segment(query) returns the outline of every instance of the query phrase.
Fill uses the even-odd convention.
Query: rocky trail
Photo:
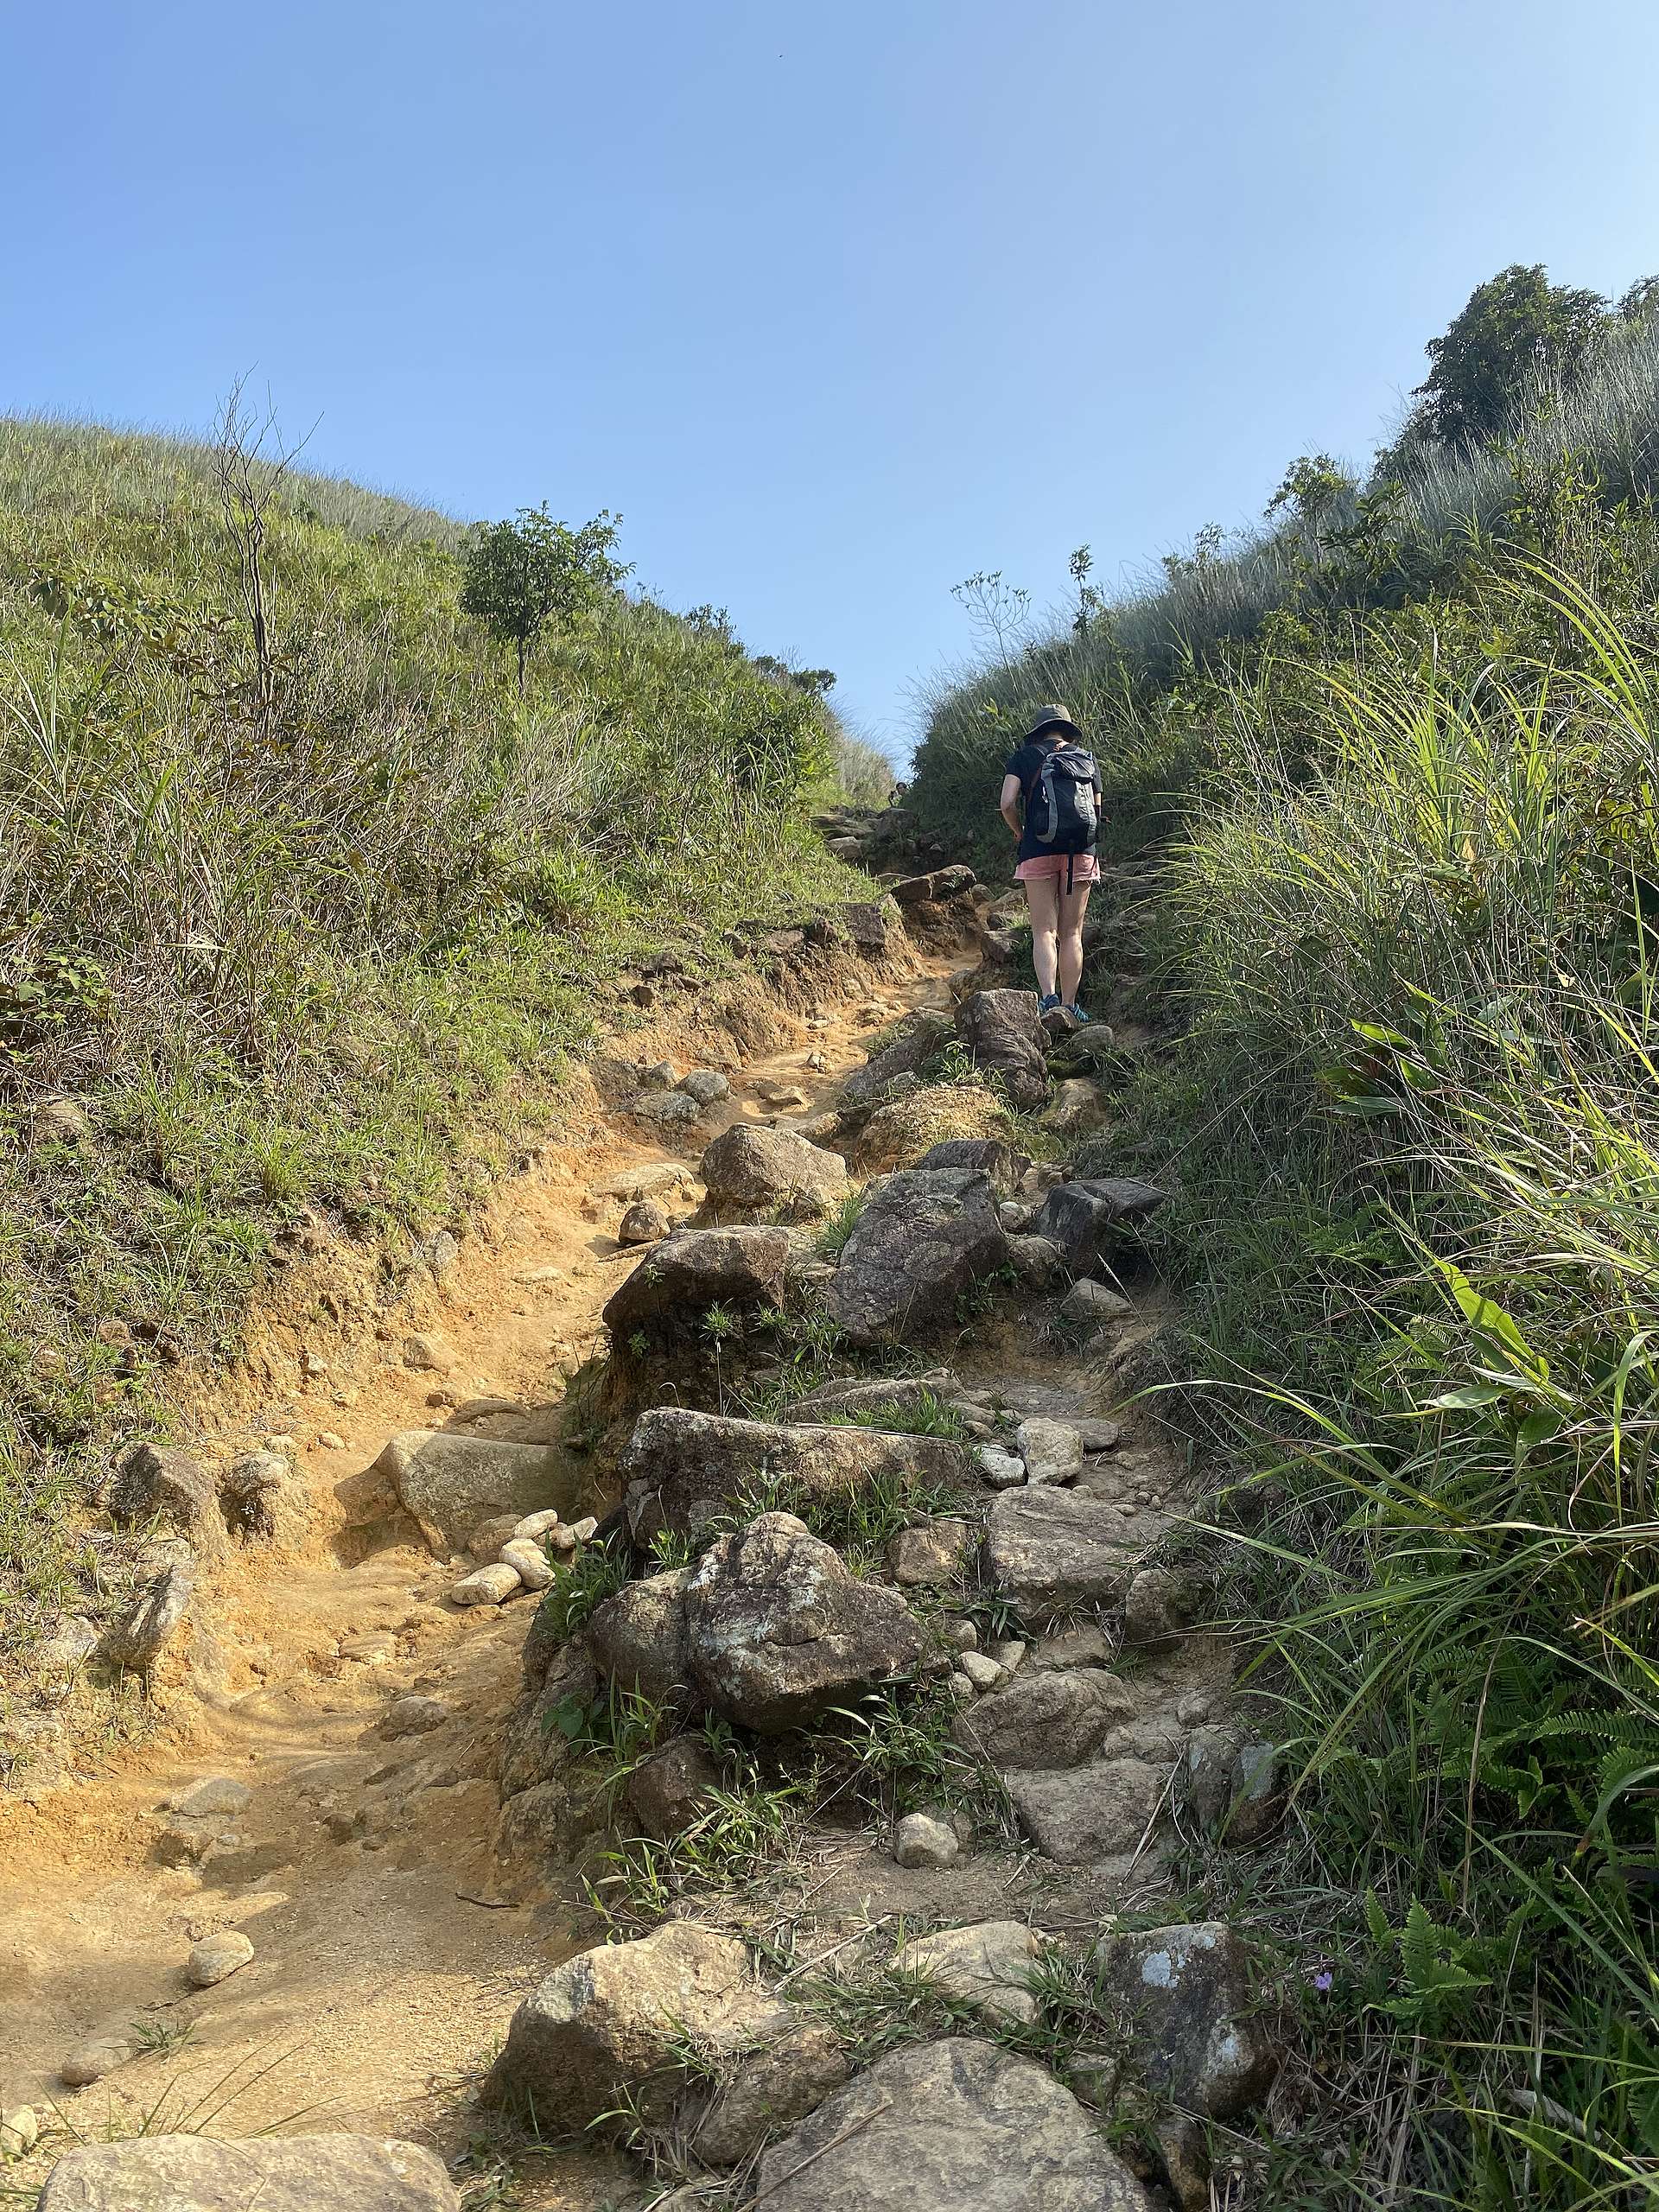
[[[1160,1923],[1177,1821],[1248,1843],[1274,1818],[1273,1756],[1233,1721],[1227,1647],[1194,1627],[1194,1594],[1160,1548],[1192,1499],[1191,1473],[1130,1395],[1166,1306],[1135,1236],[1162,1194],[1129,1178],[1080,1173],[1077,1142],[1109,1120],[1111,1072],[1147,1041],[1133,1024],[1053,1036],[1007,977],[1005,917],[964,868],[940,868],[830,928],[772,933],[746,990],[715,1007],[661,973],[573,1109],[567,1141],[526,1164],[484,1222],[372,1316],[319,1234],[245,1370],[200,1406],[195,1446],[130,1454],[111,1493],[145,1539],[128,1639],[145,1634],[149,1730],[124,1746],[90,1735],[97,1656],[69,1623],[35,1698],[50,1758],[16,1768],[0,1808],[0,2202],[91,2208],[481,2205],[844,2208],[1203,2206],[1229,2201],[1212,2140],[1268,2094],[1280,2056],[1247,1948],[1225,1927]],[[1125,873],[1097,931],[1096,965],[1133,982],[1135,878]],[[877,826],[850,817],[825,827],[868,858]]]

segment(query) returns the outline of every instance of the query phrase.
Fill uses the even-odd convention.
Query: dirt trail
[[[489,1858],[498,1726],[515,1693],[528,1604],[462,1614],[442,1602],[455,1573],[420,1549],[395,1548],[347,1568],[321,1544],[302,1560],[245,1560],[216,1591],[219,1685],[175,1702],[156,1740],[111,1756],[82,1785],[0,1808],[0,2099],[60,2115],[36,2158],[3,2170],[0,2190],[41,2177],[73,2129],[93,2138],[139,2126],[195,2126],[219,2110],[211,2132],[239,2134],[294,2122],[422,2137],[453,2153],[465,2141],[471,2085],[521,1995],[578,1942],[570,1911],[496,1903]],[[296,1408],[300,1463],[325,1508],[340,1480],[371,1463],[391,1432],[450,1420],[454,1403],[489,1394],[516,1402],[474,1433],[526,1438],[547,1435],[564,1389],[549,1347],[593,1344],[602,1306],[637,1255],[608,1235],[623,1207],[602,1194],[632,1171],[689,1164],[719,1128],[735,1119],[804,1120],[862,1058],[868,1035],[904,1009],[945,997],[948,963],[791,1023],[793,1041],[733,1072],[734,1100],[709,1117],[683,1152],[642,1138],[637,1122],[612,1123],[585,1152],[558,1155],[514,1185],[496,1236],[468,1240],[438,1321],[458,1357],[433,1403],[435,1376],[365,1364],[360,1390],[321,1384]],[[252,1790],[238,1852],[201,1872],[155,1864],[156,1814],[166,1801],[209,1776],[238,1777]],[[251,1937],[255,1960],[218,1988],[194,1992],[183,1969],[193,1941],[233,1926]],[[104,2035],[140,2040],[144,2049],[92,2086],[67,2091],[56,2075],[71,2048]],[[606,2196],[626,2170],[601,2155],[566,2166],[556,2186],[516,2200],[551,2205]],[[452,1716],[432,1732],[391,1739],[379,1725],[392,1698],[412,1690],[443,1700]],[[782,1080],[802,1088],[813,1107],[780,1117],[756,1100],[758,1087]]]

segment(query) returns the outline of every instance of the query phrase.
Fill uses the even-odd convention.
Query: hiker
[[[1098,768],[1064,704],[1040,705],[1025,740],[1007,762],[999,809],[1018,842],[1015,877],[1025,887],[1033,933],[1033,954],[1039,997],[1039,1016],[1061,1009],[1078,1023],[1090,1019],[1078,1001],[1083,964],[1082,930],[1090,886],[1099,876],[1096,849],[1102,787]]]

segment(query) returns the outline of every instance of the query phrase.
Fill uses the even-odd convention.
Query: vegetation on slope
[[[716,963],[721,931],[739,918],[857,893],[804,827],[812,797],[836,785],[837,732],[816,687],[753,662],[728,631],[601,588],[543,635],[518,686],[514,655],[461,610],[465,534],[446,518],[328,480],[270,469],[243,435],[203,448],[86,427],[0,424],[0,1644],[24,1637],[73,1587],[66,1531],[102,1438],[143,1416],[156,1363],[229,1347],[263,1255],[306,1205],[330,1207],[359,1234],[395,1239],[446,1214],[551,1111],[562,1058],[593,1038],[616,971],[665,941]]]
[[[1274,1703],[1294,1788],[1290,1825],[1269,1853],[1195,1855],[1194,1904],[1263,1918],[1308,1961],[1305,2032],[1324,2122],[1255,2155],[1267,2201],[1281,2205],[1627,2205],[1658,2200],[1659,1524],[1650,1445],[1659,1407],[1652,1298],[1659,1254],[1659,336],[1633,322],[1487,446],[1421,444],[1396,481],[1437,489],[1419,532],[1368,538],[1365,517],[1325,538],[1312,508],[1228,570],[1261,601],[1158,661],[1159,639],[1184,612],[1206,620],[1203,569],[1178,573],[1161,601],[1101,613],[1029,663],[1008,654],[940,709],[919,766],[918,804],[948,817],[985,724],[1036,696],[1085,696],[1109,762],[1121,731],[1125,842],[1168,831],[1158,919],[1186,1033],[1131,1096],[1120,1142],[1179,1193],[1158,1222],[1191,1318],[1178,1404],[1224,1474],[1218,1530],[1204,1539],[1255,1687]]]

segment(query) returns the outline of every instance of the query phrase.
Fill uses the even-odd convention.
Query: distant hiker
[[[1015,877],[1025,887],[1033,931],[1033,951],[1042,1015],[1061,1008],[1079,1022],[1090,1019],[1077,1002],[1083,966],[1082,929],[1091,884],[1099,877],[1096,845],[1102,792],[1098,768],[1065,706],[1052,702],[1039,708],[1025,741],[1007,762],[999,809],[1018,842]]]

